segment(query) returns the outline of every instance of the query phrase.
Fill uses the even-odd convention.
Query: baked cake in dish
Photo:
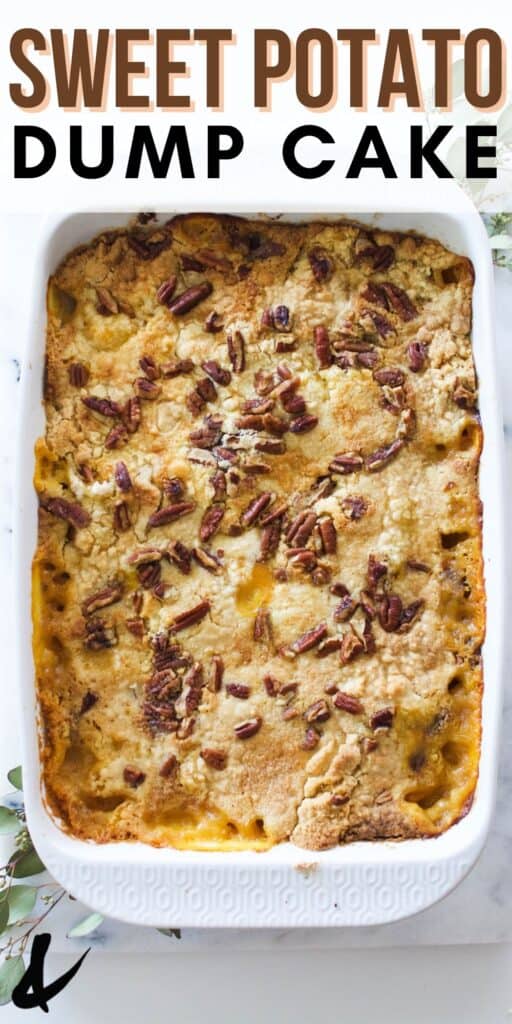
[[[124,231],[109,231],[67,255],[49,282],[45,393],[46,433],[37,445],[35,482],[40,508],[33,588],[34,652],[42,722],[41,741],[45,795],[53,813],[71,834],[98,842],[129,839],[184,849],[263,849],[285,840],[315,851],[354,840],[400,839],[438,835],[468,812],[478,775],[484,606],[478,467],[482,440],[471,346],[472,264],[433,240],[336,221],[293,224],[193,213],[159,224],[144,215]]]

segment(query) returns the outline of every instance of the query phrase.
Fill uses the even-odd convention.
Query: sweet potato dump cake
[[[484,610],[478,470],[481,441],[471,343],[472,265],[433,240],[332,222],[296,225],[192,214],[105,233],[67,256],[49,283],[45,400],[47,431],[36,447],[36,484],[40,502],[39,543],[34,562],[34,647],[43,729],[44,784],[50,807],[73,834],[98,841],[128,839],[186,848],[263,848],[287,839],[304,848],[319,849],[358,839],[404,838],[439,834],[463,815],[470,805],[478,770]]]

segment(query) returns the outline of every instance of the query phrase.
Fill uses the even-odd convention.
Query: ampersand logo
[[[48,1002],[66,987],[76,974],[85,958],[90,951],[89,947],[75,964],[67,971],[48,985],[44,985],[44,961],[50,945],[51,937],[49,933],[43,933],[35,936],[32,944],[30,962],[24,975],[12,993],[12,1001],[17,1008],[28,1009],[39,1007],[45,1012],[49,1011]]]

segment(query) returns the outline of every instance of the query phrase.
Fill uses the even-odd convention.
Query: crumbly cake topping
[[[338,223],[283,224],[206,215],[191,215],[105,234],[68,255],[49,283],[45,400],[47,431],[36,447],[36,484],[40,502],[39,543],[34,562],[34,649],[43,726],[44,785],[52,809],[75,835],[96,840],[137,839],[159,845],[204,848],[264,847],[286,839],[310,849],[353,840],[437,835],[469,809],[478,769],[484,603],[477,476],[481,439],[470,338],[472,266],[434,241]]]

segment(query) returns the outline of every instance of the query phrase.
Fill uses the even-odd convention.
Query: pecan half
[[[280,354],[292,352],[296,350],[297,344],[296,339],[292,338],[287,339],[281,338],[276,340],[275,345],[275,352]]]
[[[197,563],[205,569],[213,574],[218,574],[222,567],[222,561],[213,552],[204,548],[194,548],[192,552],[192,556]]]
[[[390,334],[394,333],[394,328],[390,321],[385,316],[374,310],[370,309],[366,309],[362,312],[362,316],[369,318],[378,334],[384,339]]]
[[[115,481],[119,489],[123,492],[128,492],[132,487],[132,481],[129,472],[125,463],[121,461],[116,463],[114,473]]]
[[[163,778],[167,778],[174,774],[178,766],[178,761],[175,755],[171,754],[162,764],[159,771],[159,775]]]
[[[122,413],[118,403],[109,399],[91,395],[91,396],[82,397],[81,401],[87,408],[107,418],[116,418]]]
[[[258,609],[254,620],[253,631],[253,639],[257,642],[270,643],[272,639],[272,625],[270,613],[268,609],[263,607]]]
[[[200,539],[204,542],[208,541],[217,531],[221,521],[225,513],[225,506],[221,504],[212,504],[205,511],[202,518],[199,533]]]
[[[340,603],[336,607],[333,612],[333,619],[337,622],[345,622],[349,620],[357,609],[357,602],[348,594],[343,596]]]
[[[181,573],[186,575],[190,573],[191,565],[191,552],[179,539],[170,541],[167,549],[169,558],[177,567]]]
[[[388,568],[384,562],[380,562],[374,555],[368,555],[368,566],[367,573],[369,590],[374,590],[380,580],[387,574]]]
[[[304,415],[299,416],[290,423],[289,428],[292,433],[301,434],[310,431],[316,427],[318,423],[318,417],[311,415]]]
[[[372,715],[370,719],[370,725],[373,730],[376,730],[382,728],[389,728],[392,726],[394,717],[394,710],[390,707],[386,707],[379,710]]]
[[[301,745],[301,749],[308,751],[315,749],[318,744],[320,740],[320,736],[312,726],[311,726],[306,729],[305,733],[304,738]]]
[[[195,390],[204,402],[214,402],[217,396],[217,391],[213,382],[209,377],[199,379],[196,385]]]
[[[138,565],[136,570],[139,582],[142,588],[146,590],[151,590],[159,585],[161,574],[161,567],[159,562],[146,562]]]
[[[279,546],[280,541],[282,520],[279,518],[269,523],[263,527],[261,535],[260,550],[258,561],[263,562],[271,558],[276,552]]]
[[[308,723],[321,722],[327,721],[331,714],[328,704],[325,699],[320,699],[309,706],[304,713],[303,717]]]
[[[286,446],[285,441],[277,438],[272,438],[263,438],[255,440],[255,449],[260,452],[270,455],[276,455],[283,454],[286,450]]]
[[[224,770],[227,764],[227,755],[225,751],[215,748],[203,748],[200,752],[200,757],[204,760],[208,767],[218,770]]]
[[[283,407],[288,414],[292,416],[304,416],[307,408],[304,398],[298,394],[290,394],[288,393],[282,396],[281,401]]]
[[[259,369],[254,376],[254,384],[256,392],[261,396],[266,396],[273,388],[275,383],[273,373]]]
[[[329,465],[329,471],[339,475],[348,475],[358,471],[363,467],[364,463],[363,457],[357,453],[353,452],[337,453]]]
[[[86,635],[84,641],[84,645],[88,650],[95,651],[109,649],[117,644],[117,635],[114,627],[108,627],[103,620],[97,619],[88,619],[85,627]]]
[[[119,306],[117,301],[107,288],[97,286],[96,291],[97,300],[96,309],[99,314],[103,316],[108,316],[117,314],[119,311]]]
[[[379,623],[386,632],[393,632],[397,630],[401,624],[403,607],[401,599],[397,594],[391,593],[387,594],[379,595],[377,609]]]
[[[155,361],[151,356],[143,355],[139,361],[139,366],[147,378],[152,381],[157,380],[160,376],[160,370]]]
[[[128,438],[127,432],[124,424],[120,423],[112,427],[105,439],[105,446],[108,450],[112,450],[116,449],[122,445],[125,444]]]
[[[125,500],[116,502],[114,509],[113,520],[114,529],[118,532],[125,532],[129,529],[131,524],[130,520],[129,509]]]
[[[419,341],[412,341],[407,348],[407,353],[409,364],[411,371],[416,373],[422,370],[427,357],[427,346]]]
[[[361,232],[356,241],[354,251],[356,262],[363,260],[367,260],[372,264],[373,270],[377,272],[387,270],[393,264],[395,257],[395,253],[393,247],[389,245],[376,245],[367,233]]]
[[[205,360],[201,365],[205,373],[209,375],[212,379],[214,381],[222,386],[227,386],[231,380],[231,374],[229,370],[225,369],[215,360]]]
[[[414,601],[403,609],[399,629],[398,627],[398,632],[402,633],[407,631],[417,617],[419,613],[424,607],[424,602],[421,598]]]
[[[224,663],[222,657],[219,655],[212,655],[211,664],[207,686],[211,691],[216,692],[220,691],[222,684],[224,672]]]
[[[91,520],[91,516],[79,503],[68,501],[62,498],[53,497],[43,493],[39,495],[39,505],[51,514],[68,522],[77,529],[83,528],[89,524]]]
[[[269,674],[266,674],[263,679],[263,683],[268,696],[272,697],[276,697],[278,695],[280,688],[279,682],[276,678]]]
[[[145,781],[146,775],[143,771],[137,769],[130,766],[126,766],[123,771],[123,777],[125,782],[132,788],[137,788]]]
[[[360,700],[353,696],[339,690],[334,697],[333,704],[339,709],[351,714],[356,715],[363,713],[364,708]]]
[[[219,315],[216,311],[212,311],[206,319],[204,323],[204,329],[209,333],[219,333],[223,328],[223,324]]]
[[[249,698],[251,691],[250,687],[245,684],[239,683],[227,683],[225,686],[225,690],[227,694],[236,698],[245,700]]]
[[[144,400],[153,401],[161,395],[161,385],[157,384],[155,380],[149,379],[146,377],[140,377],[135,380],[134,385],[137,397]]]
[[[331,365],[333,358],[330,346],[330,341],[327,329],[322,324],[314,327],[314,342],[315,352],[321,369],[326,368]]]
[[[147,527],[151,528],[165,525],[192,512],[195,508],[195,502],[178,502],[161,508],[150,515],[147,522]]]
[[[145,626],[143,618],[139,617],[135,617],[125,620],[125,625],[129,632],[133,635],[139,638],[143,637],[145,630]]]
[[[387,385],[392,388],[396,388],[402,385],[405,379],[405,375],[401,369],[394,367],[387,367],[378,369],[373,372],[373,377],[380,385]]]
[[[141,407],[139,397],[133,397],[128,399],[122,411],[122,417],[124,426],[129,434],[135,433],[139,427],[141,419]]]
[[[121,600],[123,593],[123,587],[121,583],[117,581],[113,581],[97,592],[82,602],[81,608],[83,616],[87,616],[102,608],[113,604]]]
[[[168,248],[172,242],[172,236],[159,231],[155,233],[157,237],[153,235],[149,237],[133,234],[127,236],[127,242],[140,259],[147,261],[155,259],[160,253]]]
[[[211,416],[206,416],[203,421],[203,426],[189,434],[189,438],[193,445],[198,448],[210,449],[217,445],[221,438],[222,430],[222,422],[220,418]]]
[[[318,528],[321,540],[322,552],[328,555],[336,553],[337,543],[337,533],[333,521],[329,516],[318,520]]]
[[[193,359],[186,359],[174,360],[161,364],[160,368],[163,377],[167,378],[171,378],[190,373],[194,368]]]
[[[212,283],[206,280],[187,289],[166,303],[168,310],[175,316],[183,315],[188,312],[210,295],[213,289]]]
[[[388,300],[389,306],[403,321],[409,321],[413,319],[418,315],[418,311],[405,291],[392,282],[382,282],[381,287],[385,293]]]
[[[82,363],[77,362],[69,364],[68,373],[69,381],[72,386],[80,388],[85,387],[89,379],[89,371]]]
[[[170,628],[171,632],[178,632],[201,621],[208,613],[210,609],[210,604],[209,600],[205,599],[193,607],[177,615],[171,627]]]
[[[234,729],[235,736],[239,739],[244,740],[250,738],[256,734],[260,729],[262,725],[262,720],[260,716],[256,716],[239,723]]]
[[[339,650],[341,646],[341,637],[328,637],[320,643],[316,651],[316,657],[324,657]]]
[[[476,404],[476,396],[474,390],[458,378],[456,378],[455,385],[452,395],[453,401],[459,408],[466,409],[473,409]]]
[[[251,526],[256,522],[260,515],[273,500],[274,496],[271,492],[263,492],[255,497],[249,504],[241,516],[241,521],[244,526]]]
[[[327,624],[323,622],[307,631],[299,637],[290,645],[290,649],[293,653],[298,654],[308,651],[319,644],[327,635]]]
[[[379,470],[388,465],[404,446],[405,442],[402,438],[397,438],[387,446],[382,446],[365,458],[365,467],[367,471],[372,472]]]
[[[297,548],[304,547],[312,533],[316,523],[316,514],[313,512],[302,511],[293,520],[289,526],[286,533],[286,542],[291,545]]]
[[[334,269],[332,259],[324,248],[316,246],[308,252],[308,258],[315,280],[319,283],[323,283],[331,277]]]
[[[340,648],[340,662],[344,665],[350,662],[365,651],[365,643],[354,631],[350,630],[343,635]]]
[[[175,291],[177,283],[177,278],[175,275],[171,275],[168,279],[161,284],[156,293],[157,302],[167,306],[170,301],[171,301]]]
[[[238,329],[232,334],[227,334],[227,345],[228,355],[232,368],[235,373],[241,373],[245,368],[245,342],[242,334]]]

